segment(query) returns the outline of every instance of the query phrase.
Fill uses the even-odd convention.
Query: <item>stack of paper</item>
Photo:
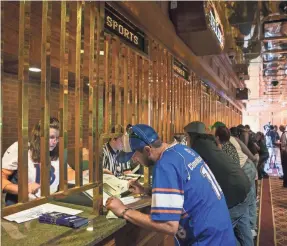
[[[67,214],[74,215],[78,214],[82,212],[81,210],[72,209],[65,207],[52,204],[48,203],[42,205],[40,205],[11,215],[5,217],[3,218],[9,221],[14,221],[18,223],[20,223],[35,219],[37,218],[41,215],[45,213],[54,212],[66,213]]]

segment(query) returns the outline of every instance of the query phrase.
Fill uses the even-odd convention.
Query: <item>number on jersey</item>
[[[203,177],[207,178],[209,182],[212,186],[213,189],[215,193],[219,200],[220,198],[221,200],[221,196],[222,192],[221,188],[217,182],[213,174],[207,165],[207,164],[204,163],[201,168],[201,171],[200,169],[202,176],[203,174]]]

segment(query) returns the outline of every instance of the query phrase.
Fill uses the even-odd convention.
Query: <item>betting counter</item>
[[[87,225],[78,229],[74,229],[67,227],[57,225],[45,224],[40,223],[37,219],[18,224],[15,222],[10,222],[2,218],[2,245],[27,245],[31,246],[46,245],[124,245],[157,245],[161,243],[164,245],[173,245],[173,239],[166,235],[145,230],[134,225],[121,218],[109,218],[107,215],[108,212],[104,209],[104,215],[98,216],[93,215],[92,200],[87,192],[84,192],[54,201],[52,204],[59,205],[70,209],[74,209],[83,211],[79,216],[88,218],[89,221]],[[142,196],[135,199],[135,202],[127,204],[127,206],[145,213],[150,213],[151,198],[146,196]],[[120,180],[129,179],[128,175],[125,179],[123,176]]]
[[[2,219],[2,245],[58,245],[94,245],[99,244],[103,245],[117,237],[117,232],[124,230],[133,230],[133,226],[127,226],[127,222],[123,219],[107,219],[105,215],[95,217],[92,213],[92,207],[86,206],[76,205],[64,202],[52,202],[54,204],[74,209],[82,210],[83,212],[78,215],[89,219],[88,225],[78,229],[74,229],[67,227],[55,225],[38,223],[38,219],[36,219],[19,224]],[[138,201],[128,206],[145,212],[149,212],[150,200],[149,198],[143,198]],[[133,240],[139,241],[142,239],[140,238],[133,238]],[[145,233],[149,235],[149,232]]]

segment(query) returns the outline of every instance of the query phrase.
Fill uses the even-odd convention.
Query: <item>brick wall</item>
[[[3,121],[2,144],[2,150],[1,157],[8,147],[17,140],[17,132],[18,110],[18,83],[17,76],[15,75],[4,73],[2,76],[2,92],[3,114]],[[29,133],[31,132],[33,125],[37,123],[41,116],[41,104],[40,97],[41,93],[40,88],[40,80],[30,80],[28,93],[29,97]],[[74,110],[75,112],[75,95],[73,87],[69,87],[68,107],[69,115],[69,120],[68,143],[69,147],[73,146],[75,139],[74,133],[75,123]],[[52,83],[51,87],[50,96],[50,115],[54,117],[58,117],[59,99],[59,83]],[[87,146],[88,140],[88,93],[86,92],[84,93],[83,116],[83,140],[84,146]]]

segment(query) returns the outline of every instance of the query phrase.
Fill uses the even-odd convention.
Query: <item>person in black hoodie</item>
[[[253,245],[253,241],[250,224],[248,205],[251,198],[250,191],[250,183],[248,178],[238,163],[237,163],[219,148],[217,146],[216,141],[213,135],[206,134],[204,122],[192,122],[185,126],[184,128],[186,135],[188,145],[198,153],[209,167],[213,173],[215,177],[222,189],[228,206],[236,237],[240,244],[241,245]]]

